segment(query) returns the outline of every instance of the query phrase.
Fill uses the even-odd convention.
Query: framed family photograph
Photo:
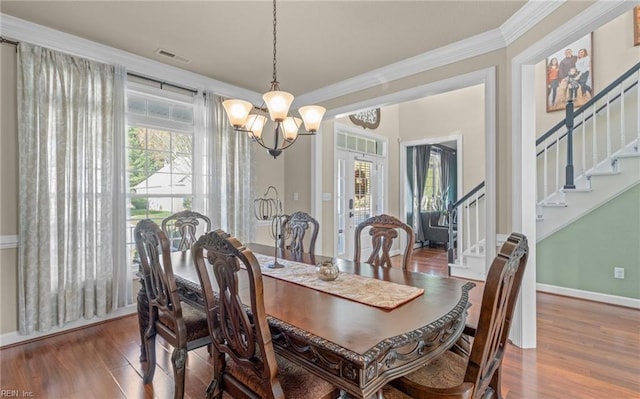
[[[592,62],[592,38],[590,34],[546,58],[547,112],[564,110],[569,99],[573,100],[575,110],[581,106],[594,96]]]
[[[640,6],[636,6],[633,11],[634,25],[634,46],[636,46],[640,45]]]

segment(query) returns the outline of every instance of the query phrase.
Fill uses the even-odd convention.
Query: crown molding
[[[530,0],[522,7],[499,28],[506,44],[509,45],[519,38],[541,21],[565,3],[567,0],[541,1],[536,1]]]
[[[319,103],[406,77],[412,75],[500,49],[506,46],[499,28],[463,40],[389,65],[325,87],[296,97],[300,103]]]
[[[299,96],[295,99],[300,103],[319,103],[419,73],[503,48],[512,43],[563,4],[566,0],[557,0],[553,1],[529,1],[499,28],[477,35],[389,65]]]
[[[176,83],[198,89],[210,90],[222,96],[246,99],[258,104],[262,101],[261,94],[176,67],[82,38],[24,20],[5,14],[0,14],[0,34],[14,40],[31,43],[73,55],[91,59],[99,62],[122,65],[130,71],[164,81]]]

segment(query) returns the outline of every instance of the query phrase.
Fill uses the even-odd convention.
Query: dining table
[[[377,306],[335,294],[271,276],[266,264],[263,273],[264,303],[276,353],[335,385],[354,398],[382,398],[382,387],[392,380],[424,366],[450,348],[462,334],[465,324],[469,302],[468,293],[476,284],[468,281],[404,270],[394,267],[374,266],[349,260],[289,251],[259,244],[245,245],[260,258],[273,260],[275,255],[286,264],[307,265],[314,270],[318,263],[329,261],[337,265],[340,272],[338,279],[357,278],[366,285],[385,282],[394,287],[419,289],[419,294],[392,306]],[[204,307],[201,287],[190,251],[172,252],[172,265],[180,298],[194,306]],[[137,298],[141,338],[148,323],[148,302],[143,278]],[[249,300],[249,282],[240,272],[239,282],[242,300]],[[214,291],[218,288],[213,273],[209,273]],[[141,359],[146,359],[145,346],[141,345]]]

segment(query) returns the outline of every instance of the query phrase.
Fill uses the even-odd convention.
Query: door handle
[[[354,217],[354,214],[351,210],[349,213],[349,217],[352,218]]]
[[[349,199],[349,209],[353,209],[354,207],[354,201],[351,197],[351,199]]]

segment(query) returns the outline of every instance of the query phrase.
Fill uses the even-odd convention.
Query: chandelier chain
[[[277,24],[276,9],[276,0],[274,0],[273,3],[273,80],[272,84],[278,84],[277,79],[276,56],[276,46],[277,42],[276,37],[276,28]]]

